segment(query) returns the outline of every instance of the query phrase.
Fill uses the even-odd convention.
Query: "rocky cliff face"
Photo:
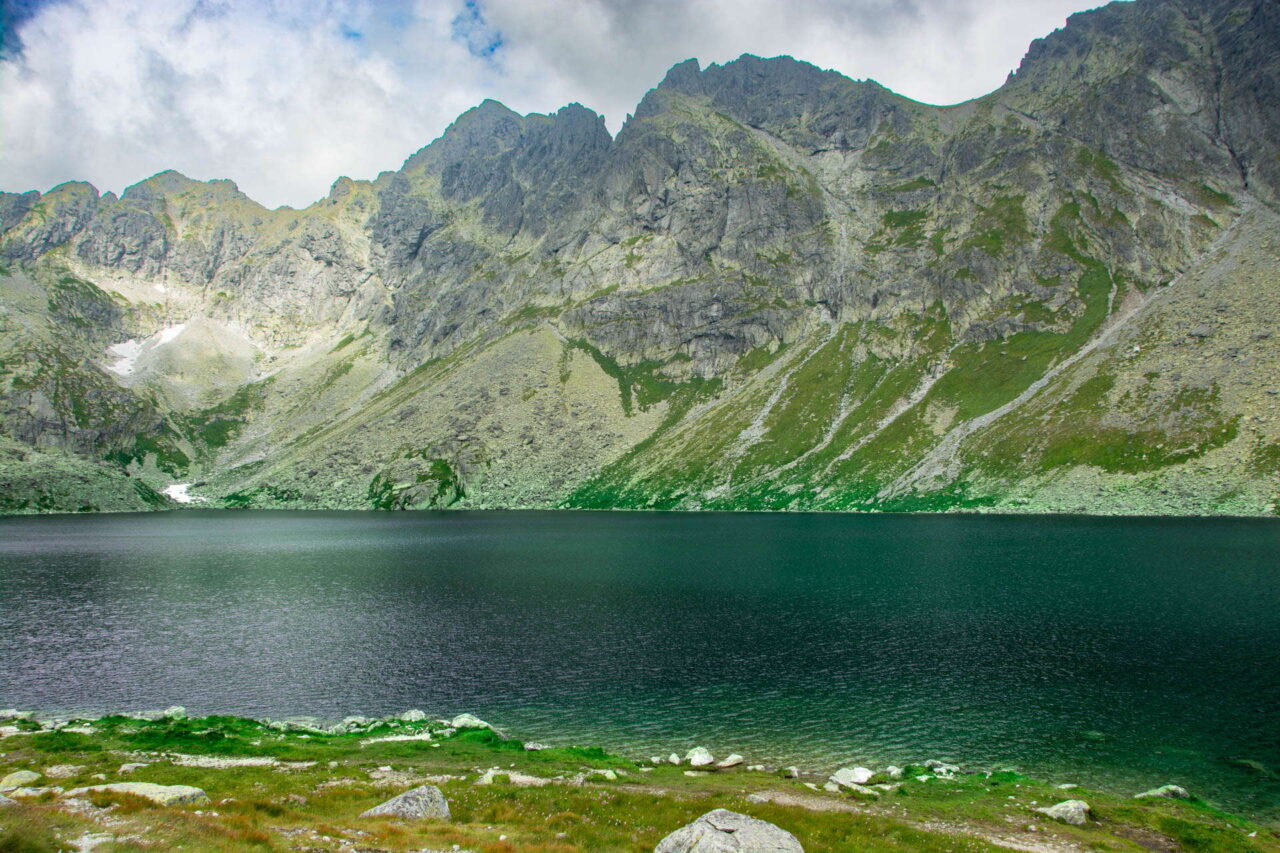
[[[211,505],[328,507],[535,506],[806,509],[945,509],[963,507],[1110,512],[1275,512],[1280,448],[1276,401],[1280,175],[1280,19],[1264,0],[1136,0],[1073,16],[1067,27],[1036,43],[1002,89],[967,104],[935,108],[791,59],[742,58],[725,66],[676,65],[613,138],[600,117],[575,103],[552,115],[521,116],[490,100],[464,114],[435,142],[372,182],[338,179],[328,197],[303,211],[261,208],[225,180],[202,184],[167,171],[116,196],[71,183],[44,194],[0,194],[0,500],[6,510],[164,506],[159,490],[180,481]]]

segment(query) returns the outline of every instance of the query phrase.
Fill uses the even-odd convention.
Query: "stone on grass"
[[[513,770],[498,768],[490,768],[475,781],[475,785],[489,785],[496,784],[500,777],[504,778],[506,783],[518,787],[539,787],[553,783],[551,779],[524,774]]]
[[[1181,799],[1190,799],[1190,794],[1186,789],[1180,786],[1170,784],[1135,795],[1135,798],[1158,798]]]
[[[164,718],[173,719],[183,719],[187,716],[186,709],[182,706],[173,705],[165,709],[161,713]]]
[[[678,754],[673,752],[668,757],[668,762],[674,765],[678,765],[682,762]]]
[[[839,768],[830,778],[830,781],[838,785],[849,787],[856,785],[865,785],[875,775],[871,770],[863,767]]]
[[[1082,826],[1086,824],[1089,818],[1090,808],[1086,802],[1081,800],[1067,800],[1050,807],[1039,808],[1034,810],[1042,813],[1055,820],[1075,826]]]
[[[448,804],[440,789],[431,785],[424,785],[405,792],[362,813],[359,817],[392,817],[411,820],[434,819],[447,820],[451,817]]]
[[[655,853],[803,853],[803,847],[792,834],[770,823],[723,809],[715,809],[665,837],[655,848]]]
[[[28,770],[19,770],[10,773],[0,780],[0,791],[30,786],[41,778],[41,773]]]
[[[732,753],[724,759],[717,763],[716,767],[723,769],[737,766],[743,763],[745,760],[744,756],[736,753]]]
[[[904,769],[895,765],[890,765],[886,768],[885,772],[888,777],[892,779],[902,779],[905,773]]]
[[[424,711],[417,709],[410,709],[399,715],[399,720],[403,722],[423,722],[427,720],[427,716]]]
[[[151,783],[112,783],[78,788],[67,792],[67,797],[75,797],[98,792],[124,794],[138,796],[164,806],[190,804],[201,804],[208,801],[208,796],[201,788],[183,785],[163,785]]]
[[[7,808],[16,806],[19,804],[16,801],[2,795],[0,795],[0,808]]]
[[[800,775],[800,771],[798,767],[793,766],[789,766],[782,771],[782,775],[786,778],[798,778]]]
[[[47,767],[44,772],[48,776],[54,778],[69,778],[78,775],[85,769],[83,766],[61,764]]]
[[[699,746],[691,749],[686,753],[685,758],[692,767],[702,767],[714,764],[714,757],[708,750],[703,747]]]

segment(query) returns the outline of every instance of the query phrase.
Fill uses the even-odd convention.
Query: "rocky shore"
[[[81,719],[0,710],[0,851],[271,850],[340,851],[654,851],[658,853],[788,853],[855,850],[981,851],[1188,850],[1222,853],[1280,850],[1277,829],[1219,812],[1174,783],[1131,794],[1041,783],[1011,770],[979,770],[932,759],[902,767],[849,766],[822,772],[754,763],[741,754],[717,754],[703,745],[633,761],[595,747],[553,747],[517,740],[469,713],[438,719],[418,709],[379,719],[352,715],[333,725],[311,718],[256,720],[232,717],[189,718],[180,706],[162,711]]]

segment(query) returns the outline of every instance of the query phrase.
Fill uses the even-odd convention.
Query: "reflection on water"
[[[852,759],[883,763],[941,756],[979,765],[1015,765],[1047,777],[1137,788],[1176,780],[1229,807],[1280,817],[1280,635],[1280,525],[1269,521],[898,516],[567,513],[310,514],[189,512],[164,515],[0,519],[0,706],[89,711],[185,705],[191,710],[264,716],[378,714],[418,707],[444,714],[468,710],[541,742],[596,742],[640,756],[701,744],[762,760],[825,766]]]

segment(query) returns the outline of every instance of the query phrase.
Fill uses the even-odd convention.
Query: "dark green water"
[[[1056,781],[1090,782],[1123,791],[1174,781],[1219,804],[1273,820],[1280,818],[1280,526],[1269,521],[910,516],[547,513],[313,514],[189,512],[158,515],[0,519],[0,705],[51,711],[126,710],[184,704],[189,710],[262,716],[380,714],[416,707],[443,714],[470,711],[531,740],[602,744],[638,757],[701,745],[763,761],[826,767],[853,760],[873,765],[937,757],[977,766],[1015,766]]]

